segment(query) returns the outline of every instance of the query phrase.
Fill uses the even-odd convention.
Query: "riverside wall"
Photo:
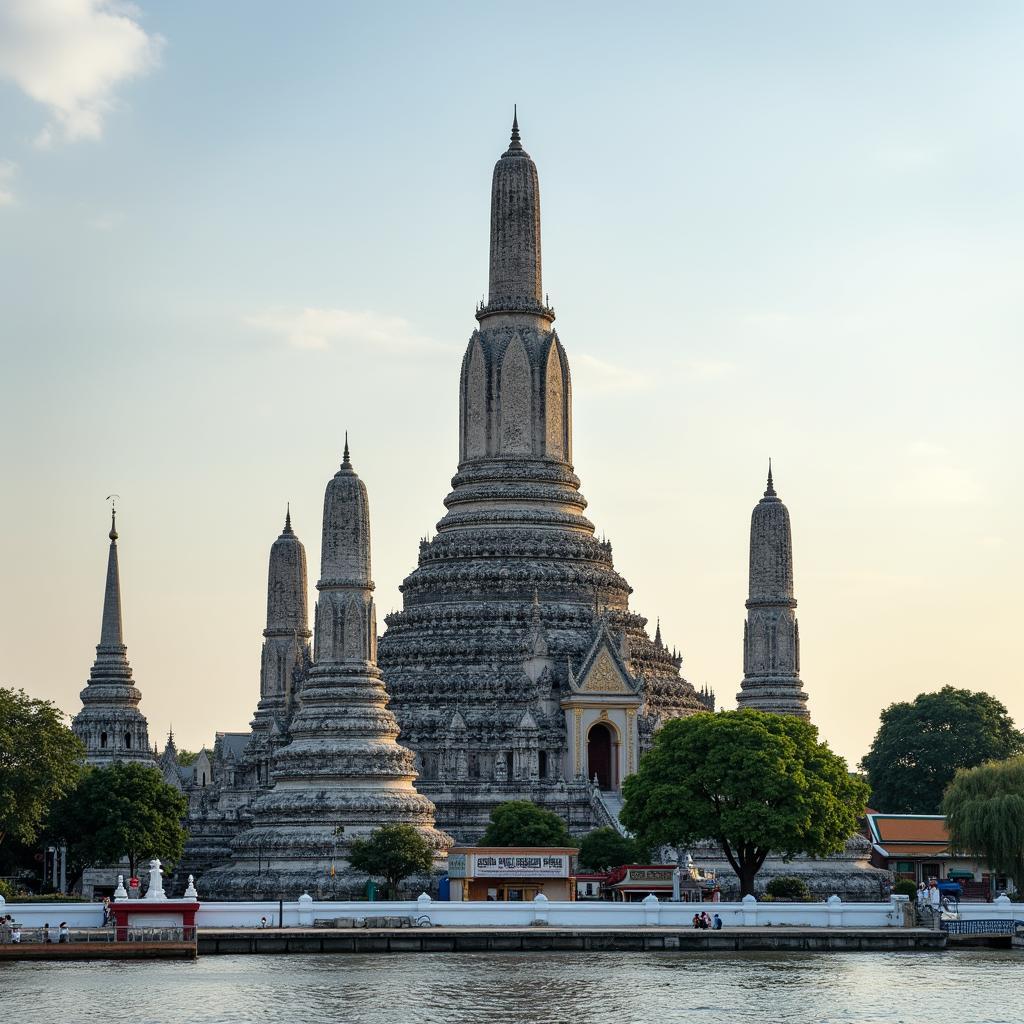
[[[742,901],[704,904],[660,902],[652,896],[640,903],[614,903],[602,901],[555,902],[539,895],[534,901],[519,903],[436,901],[425,895],[410,901],[315,901],[305,894],[296,901],[201,901],[195,922],[200,929],[258,928],[265,917],[268,926],[312,928],[318,922],[342,920],[357,926],[373,926],[386,917],[408,923],[453,928],[518,928],[540,925],[569,929],[658,927],[689,928],[694,913],[703,910],[721,915],[724,927],[885,928],[905,927],[905,898],[895,897],[886,902],[868,903],[844,902],[835,897],[820,903],[760,903],[749,897]],[[0,902],[0,914],[9,913],[26,928],[40,927],[47,922],[53,927],[65,920],[71,928],[101,927],[103,907],[98,903],[8,903]],[[1001,896],[994,903],[960,903],[959,917],[965,920],[1024,920],[1024,908]]]

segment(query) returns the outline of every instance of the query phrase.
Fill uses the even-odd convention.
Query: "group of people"
[[[931,878],[927,885],[923,881],[918,884],[917,900],[918,906],[922,908],[929,907],[936,912],[942,909],[942,896],[935,878]]]
[[[721,930],[723,923],[720,916],[717,912],[711,918],[705,910],[700,913],[694,914],[692,923],[694,929],[715,930]]]
[[[22,932],[21,925],[14,921],[9,913],[0,918],[0,944],[15,943],[22,943]],[[57,930],[57,943],[70,943],[70,932],[66,921],[61,921]],[[49,923],[47,921],[41,930],[41,936],[40,940],[44,943],[50,943],[54,941]]]

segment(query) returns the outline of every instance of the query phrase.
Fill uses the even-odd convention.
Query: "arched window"
[[[507,777],[510,781],[513,777],[513,772],[514,760],[512,751],[505,754]]]
[[[547,751],[541,750],[538,755],[538,774],[541,779],[547,778]]]
[[[105,731],[100,733],[100,745],[101,749],[105,749],[107,746],[107,734]]]
[[[131,735],[128,731],[125,734],[125,748],[130,750],[131,746]]]
[[[206,771],[202,772],[202,784],[201,782],[202,787],[205,787],[207,783],[206,776]]]

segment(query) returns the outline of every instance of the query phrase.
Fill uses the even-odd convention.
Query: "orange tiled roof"
[[[905,843],[935,843],[944,845],[948,844],[949,839],[944,817],[904,816],[878,814],[871,817],[881,844],[887,848],[894,844]]]

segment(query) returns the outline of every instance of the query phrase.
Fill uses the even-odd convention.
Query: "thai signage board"
[[[667,883],[671,884],[674,870],[670,867],[665,868],[628,868],[623,883]]]
[[[448,873],[451,878],[492,878],[510,877],[533,878],[570,878],[570,856],[566,854],[542,853],[519,853],[511,852],[507,854],[489,852],[485,853],[450,853],[448,859]]]

